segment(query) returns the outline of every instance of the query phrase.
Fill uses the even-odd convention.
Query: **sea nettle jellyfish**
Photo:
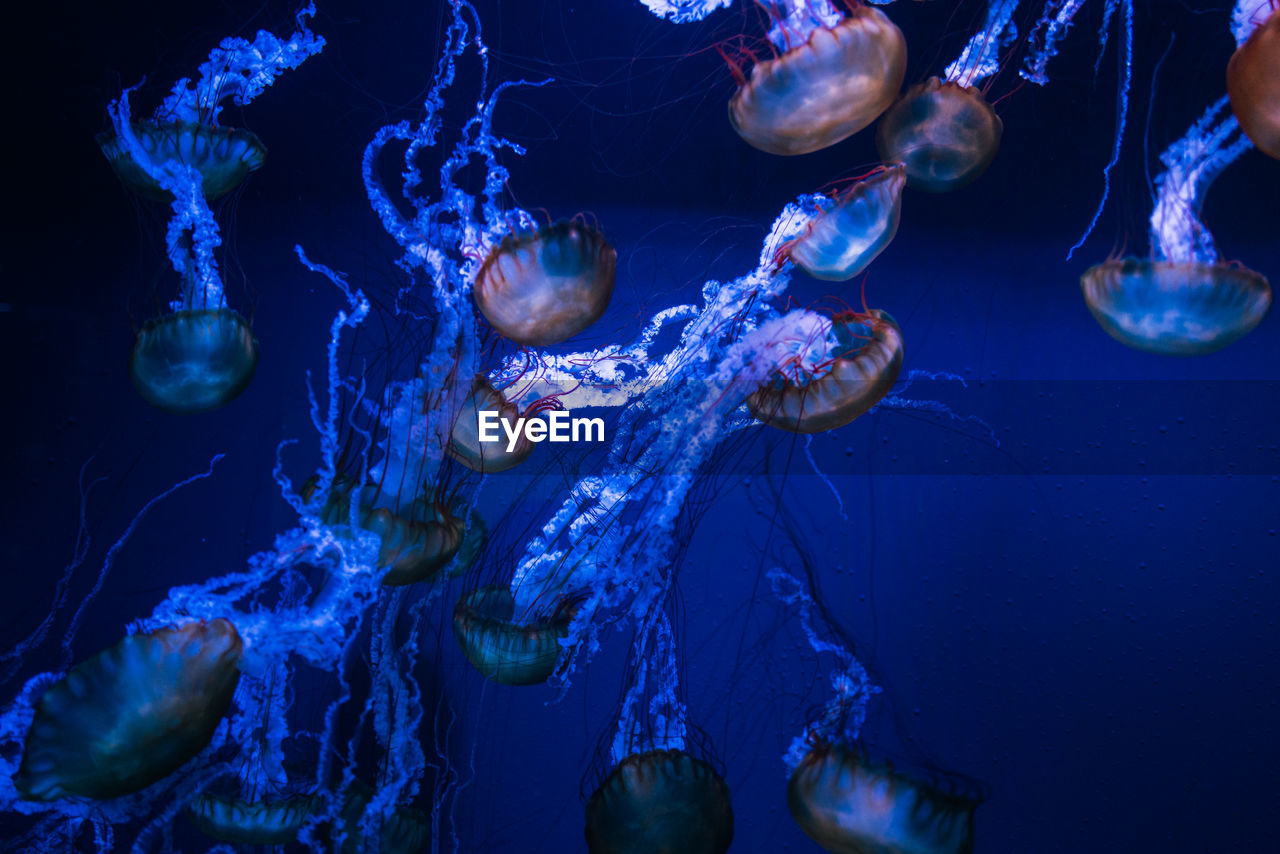
[[[1229,61],[1227,72],[1227,88],[1232,109],[1243,131],[1257,148],[1274,158],[1280,159],[1280,7],[1274,3],[1243,0],[1241,10],[1256,19],[1269,15],[1239,46]]]
[[[901,192],[906,180],[905,166],[894,164],[879,169],[833,200],[825,200],[825,206],[813,219],[800,236],[786,243],[779,249],[778,258],[786,257],[815,278],[830,281],[847,281],[863,271],[893,240],[899,225],[901,209]]]
[[[514,685],[530,685],[544,683],[554,672],[561,650],[560,639],[567,637],[573,608],[566,604],[552,614],[526,623],[515,621],[515,597],[506,587],[483,587],[462,595],[455,607],[453,622],[455,637],[466,658],[481,674],[501,684]]]

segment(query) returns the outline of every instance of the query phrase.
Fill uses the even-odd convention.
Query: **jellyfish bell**
[[[858,4],[836,26],[815,28],[807,40],[773,59],[757,63],[729,103],[729,119],[735,131],[753,147],[778,155],[798,155],[817,151],[840,142],[869,125],[894,101],[905,75],[906,45],[903,35],[894,23],[875,7]]]
[[[38,703],[14,784],[24,799],[45,801],[68,797],[106,799],[132,794],[164,778],[198,754],[208,744],[230,704],[238,680],[242,643],[233,625],[223,618],[129,635],[110,648],[81,663],[46,691]]]
[[[573,613],[571,607],[558,608],[554,614],[526,623],[514,621],[515,599],[510,590],[504,587],[481,587],[464,594],[455,606],[453,622],[455,637],[467,660],[484,676],[502,684],[513,685],[531,685],[544,683],[554,672],[561,653],[561,639],[566,638]]]
[[[194,168],[200,173],[204,196],[211,201],[235,189],[249,173],[262,168],[266,157],[266,148],[258,137],[248,130],[208,125],[202,122],[145,120],[130,122],[130,128],[147,154],[157,163],[177,161]],[[174,198],[148,172],[139,166],[114,132],[105,131],[95,138],[116,174],[129,189],[146,198],[167,203]]]
[[[847,281],[863,271],[893,240],[899,226],[901,207],[901,192],[907,178],[903,164],[892,164],[881,168],[857,183],[828,209],[818,214],[810,223],[801,236],[783,245],[779,252],[815,278],[830,281]]]
[[[998,151],[1002,133],[1002,122],[977,88],[933,77],[908,90],[882,117],[877,133],[877,146],[883,161],[905,164],[908,187],[933,192],[946,192],[965,186],[981,175],[993,161]]]
[[[473,291],[475,302],[489,323],[501,334],[520,344],[540,347],[560,343],[584,330],[602,316],[610,301],[615,281],[616,253],[597,229],[576,222],[562,221],[531,231],[509,235],[493,248],[478,272]]]
[[[381,854],[417,854],[427,850],[431,832],[431,819],[422,811],[406,805],[400,805],[384,818],[379,831],[377,851]],[[363,817],[375,794],[373,787],[359,780],[354,780],[348,789],[338,822],[345,839],[335,854],[361,854],[365,851],[360,826]]]
[[[367,485],[357,491],[351,478],[338,475],[331,484],[329,494],[318,514],[325,524],[339,528],[350,523],[353,493],[359,503],[357,522],[360,528],[372,532],[379,540],[378,567],[385,570],[380,582],[385,586],[403,586],[433,579],[456,555],[463,541],[464,521],[440,503],[417,499],[400,512],[377,505],[381,492],[377,485]],[[299,491],[304,502],[310,501],[318,484],[318,478],[312,476]]]
[[[165,411],[176,414],[196,414],[216,409],[238,396],[252,380],[258,358],[258,343],[247,322],[236,312],[227,307],[211,310],[183,310],[148,321],[136,335],[130,357],[129,373],[135,387],[147,402]]]
[[[771,426],[797,433],[818,433],[844,426],[873,408],[891,389],[901,369],[903,354],[901,331],[890,314],[874,308],[868,312],[834,317],[830,325],[835,344],[823,361],[821,373],[802,377],[775,374],[771,381],[747,397],[746,405],[753,416]]]
[[[1153,261],[1129,258],[1105,262],[1088,269],[1080,279],[1087,306],[1105,331],[1121,343],[1140,350],[1166,355],[1200,355],[1217,351],[1247,334],[1263,319],[1271,303],[1271,289],[1266,277],[1242,267],[1196,262]]]
[[[1280,160],[1280,8],[1273,4],[1269,16],[1232,55],[1227,67],[1227,88],[1232,109],[1244,133],[1257,148],[1272,157]]]
[[[318,795],[297,795],[275,799],[248,800],[211,794],[205,792],[196,797],[187,807],[187,817],[196,828],[210,838],[229,843],[253,845],[281,845],[296,841],[297,835],[302,826],[324,803]]]
[[[733,813],[728,785],[708,763],[680,750],[656,750],[627,755],[609,774],[587,803],[585,836],[590,854],[649,854],[653,852],[680,852],[684,854],[724,854],[733,840]]]
[[[870,852],[892,852],[896,854],[969,854],[973,849],[973,814],[979,804],[976,799],[949,793],[894,771],[888,764],[873,762],[859,750],[824,743],[813,746],[793,772],[788,783],[788,806],[797,825],[822,848],[835,854],[866,854]]]
[[[502,429],[497,430],[498,441],[481,441],[481,413],[496,413],[498,418],[513,424],[521,417],[518,407],[507,401],[482,375],[476,377],[471,392],[462,405],[454,421],[446,449],[449,456],[471,469],[483,473],[501,472],[513,468],[528,459],[535,445],[521,431],[510,450],[508,438]]]

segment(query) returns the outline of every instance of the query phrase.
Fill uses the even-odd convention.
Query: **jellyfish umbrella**
[[[499,441],[481,441],[481,413],[497,413],[499,418],[514,424],[520,417],[519,409],[507,400],[482,376],[478,376],[474,382],[471,393],[462,404],[453,424],[447,446],[448,455],[474,471],[485,473],[501,472],[513,468],[526,460],[533,451],[533,445],[522,431],[510,448],[507,437],[501,430],[497,431]]]
[[[680,750],[655,750],[627,755],[611,772],[587,803],[585,836],[590,854],[653,854],[657,852],[679,852],[683,854],[724,854],[733,840],[733,814],[728,786],[710,765]]]
[[[899,226],[901,207],[901,191],[906,179],[905,167],[900,163],[881,168],[856,184],[836,201],[834,205],[814,218],[802,235],[784,245],[781,252],[813,277],[829,281],[846,281],[864,270],[893,240]]]
[[[183,310],[148,321],[136,335],[129,362],[129,373],[134,386],[145,400],[160,409],[175,414],[194,414],[213,410],[235,398],[248,386],[255,372],[259,352],[258,342],[244,319],[235,310],[220,308],[213,310]]]
[[[550,226],[506,236],[490,253],[477,275],[472,295],[484,316],[495,329],[517,343],[532,346],[554,345],[578,334],[600,318],[608,306],[614,287],[616,252],[596,229],[562,220]]]
[[[729,118],[736,132],[753,147],[778,155],[797,155],[817,151],[840,142],[869,125],[892,103],[905,77],[906,43],[901,31],[877,8],[859,4],[835,26],[814,28],[806,41],[789,49],[776,58],[757,63],[729,103]]]
[[[299,795],[281,799],[245,800],[202,793],[187,808],[187,817],[195,827],[211,838],[226,842],[253,845],[281,845],[295,841],[299,831],[308,818],[322,806],[322,800],[317,795]]]
[[[1090,311],[1109,335],[1132,348],[1165,355],[1200,355],[1217,351],[1247,334],[1261,321],[1271,304],[1271,290],[1266,277],[1245,268],[1193,262],[1181,263],[1123,258],[1091,267],[1081,278],[1081,286]]]
[[[1280,160],[1280,9],[1278,9],[1239,46],[1229,61],[1227,73],[1227,87],[1232,110],[1245,134],[1257,148],[1272,157]]]
[[[977,800],[946,792],[898,773],[886,764],[872,762],[859,751],[842,746],[825,744],[812,748],[792,774],[788,786],[788,804],[794,820],[806,834],[826,850],[838,854],[969,854],[973,848],[973,814],[978,804]]]
[[[907,91],[882,119],[877,132],[877,147],[884,162],[901,162],[906,166],[907,186],[932,192],[945,192],[965,186],[981,175],[994,159],[998,151],[1002,132],[1002,122],[976,88],[933,77]]]
[[[130,123],[133,133],[149,157],[156,162],[179,162],[195,168],[202,179],[201,184],[205,198],[215,200],[236,188],[250,172],[260,169],[265,162],[266,148],[258,137],[250,131],[205,124],[200,122],[144,120]],[[169,203],[174,197],[135,160],[117,134],[108,131],[97,135],[96,140],[118,177],[134,192],[152,200]]]
[[[408,806],[398,806],[382,823],[378,838],[378,851],[382,854],[417,854],[427,849],[431,828],[430,819],[421,811]],[[367,849],[361,844],[362,838],[360,827],[361,820],[373,798],[373,788],[360,781],[355,781],[351,787],[339,818],[340,826],[345,838],[337,854],[360,854]]]
[[[776,374],[770,382],[750,395],[745,402],[752,415],[771,426],[798,433],[818,433],[844,426],[868,411],[886,395],[896,380],[904,358],[901,332],[895,320],[886,312],[874,309],[867,313],[833,318],[831,328],[835,343],[818,376],[797,378]]]
[[[33,801],[72,797],[107,799],[133,793],[163,779],[206,747],[230,703],[238,680],[242,643],[233,625],[224,618],[131,635],[72,669],[43,695],[36,709],[15,784],[22,796]]]
[[[552,615],[527,624],[520,624],[514,621],[515,600],[509,589],[501,587],[483,587],[465,594],[455,606],[453,622],[455,636],[467,660],[485,676],[501,684],[516,685],[542,684],[553,673],[561,651],[560,640],[568,636],[571,611],[562,608]]]

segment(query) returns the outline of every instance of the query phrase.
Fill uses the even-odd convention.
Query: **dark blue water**
[[[1006,133],[998,160],[974,186],[942,197],[906,191],[900,235],[868,272],[865,298],[902,324],[908,369],[954,377],[919,381],[900,396],[943,404],[949,413],[882,407],[845,428],[807,440],[759,428],[718,452],[679,534],[677,624],[690,716],[733,792],[736,852],[818,851],[789,818],[781,755],[828,692],[827,671],[764,577],[773,566],[813,570],[826,607],[884,692],[872,701],[864,741],[907,767],[965,775],[989,794],[975,816],[978,853],[1280,851],[1279,733],[1280,334],[1273,317],[1221,353],[1177,360],[1126,349],[1099,329],[1080,297],[1079,274],[1114,251],[1146,253],[1147,180],[1158,153],[1223,92],[1222,71],[1232,48],[1222,4],[1138,3],[1132,102],[1111,198],[1092,239],[1066,261],[1096,207],[1116,125],[1115,43],[1094,68],[1101,9],[1086,9],[1043,91],[1006,74],[993,85]],[[212,475],[155,506],[117,557],[73,647],[79,659],[113,643],[173,587],[235,570],[296,520],[270,476],[279,441],[298,438],[284,465],[299,480],[315,469],[318,450],[307,412],[306,371],[319,378],[338,291],[297,264],[292,246],[346,272],[384,306],[399,283],[395,249],[362,199],[359,152],[381,124],[417,115],[445,20],[439,3],[323,4],[313,26],[330,45],[238,117],[268,143],[269,163],[222,212],[230,299],[252,317],[263,355],[251,388],[224,409],[189,419],[152,411],[130,387],[125,364],[132,335],[167,286],[158,216],[130,201],[91,140],[107,123],[101,106],[146,73],[154,90],[192,69],[221,35],[289,25],[288,4],[27,9],[12,50],[5,157],[10,172],[0,271],[4,425],[1,646],[27,634],[45,614],[80,529],[78,482],[101,480],[84,503],[88,556],[72,583],[72,606],[90,590],[110,546],[149,499],[225,454]],[[746,147],[723,116],[733,84],[713,44],[760,25],[740,8],[683,29],[658,22],[632,1],[478,4],[496,79],[556,77],[557,84],[504,98],[496,129],[530,150],[507,159],[514,201],[559,216],[594,214],[619,254],[617,290],[606,316],[573,344],[581,348],[628,338],[656,309],[696,299],[702,282],[746,273],[773,216],[787,200],[876,162],[869,132],[818,155],[782,160]],[[427,609],[422,679],[430,699],[422,739],[466,784],[450,802],[441,850],[522,854],[582,850],[582,801],[598,785],[620,695],[628,636],[616,634],[561,699],[549,688],[518,690],[487,683],[465,664],[450,635],[452,602],[475,581],[453,581]],[[1280,274],[1280,163],[1250,151],[1216,183],[1202,212],[1224,255],[1273,278]],[[484,491],[480,511],[498,523],[485,580],[508,573],[528,534],[592,460],[565,451]],[[982,17],[982,3],[897,3],[889,9],[910,43],[908,84],[938,71]],[[351,350],[377,383],[410,375],[417,330],[372,331]],[[787,296],[805,306],[832,295],[859,305],[858,287],[797,278]],[[299,718],[332,697],[318,677],[300,685]],[[175,845],[190,852],[211,846],[179,818]],[[57,643],[30,657],[24,675],[57,667]],[[4,815],[0,838],[25,825]]]

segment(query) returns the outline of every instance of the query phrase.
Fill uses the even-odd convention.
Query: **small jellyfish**
[[[881,121],[877,133],[877,147],[884,162],[901,162],[906,166],[907,186],[932,192],[945,192],[965,186],[983,173],[997,155],[1002,133],[1002,122],[976,88],[933,77],[908,90],[899,101],[890,108]]]
[[[158,408],[174,414],[195,414],[216,409],[238,396],[252,381],[258,358],[258,342],[245,319],[231,308],[183,310],[149,320],[136,335],[129,362],[129,373],[135,387],[144,399]]]
[[[1227,72],[1227,89],[1232,110],[1245,134],[1257,148],[1272,157],[1280,160],[1280,9],[1276,9],[1236,50],[1229,61]]]
[[[471,392],[462,405],[454,421],[447,447],[449,456],[471,469],[483,473],[501,472],[513,468],[526,460],[535,448],[522,431],[509,451],[508,436],[499,425],[494,432],[498,441],[481,442],[481,413],[497,413],[498,418],[514,425],[521,416],[517,407],[508,401],[482,376],[476,376]]]
[[[906,180],[905,167],[899,163],[880,168],[870,176],[858,182],[828,209],[820,213],[811,221],[802,235],[783,245],[778,254],[787,257],[813,277],[829,281],[846,281],[864,270],[893,240],[899,226],[901,207],[901,192]]]
[[[230,704],[238,679],[242,643],[233,625],[224,618],[131,635],[72,669],[64,678],[50,687],[39,701],[14,783],[24,799],[49,800],[66,797],[109,799],[136,792],[166,777],[205,748]]]
[[[494,329],[517,343],[540,347],[559,343],[581,332],[602,316],[608,305],[614,288],[616,253],[598,230],[575,222],[561,221],[548,226],[507,236],[493,249],[478,272],[472,294],[478,307]]]
[[[781,155],[797,155],[817,151],[835,144],[864,128],[889,107],[903,82],[906,62],[906,42],[899,28],[875,7],[858,4],[836,26],[814,28],[806,41],[785,51],[780,57],[756,63],[728,105],[731,124],[743,139],[760,150]]]
[[[514,685],[531,685],[543,683],[554,672],[561,650],[560,639],[567,637],[573,609],[564,606],[550,616],[525,624],[514,622],[515,600],[509,589],[502,587],[483,587],[462,595],[455,608],[453,625],[455,637],[468,661],[483,675],[501,684]]]
[[[724,854],[733,840],[733,813],[728,786],[710,765],[680,750],[656,750],[627,755],[611,772],[587,803],[585,836],[590,854],[651,854],[655,852],[680,852],[684,854]]]
[[[1128,258],[1099,264],[1086,271],[1080,280],[1087,306],[1106,332],[1118,341],[1136,349],[1167,355],[1201,355],[1219,350],[1250,332],[1264,317],[1271,303],[1271,291],[1267,278],[1246,268],[1196,262],[1171,262]]]
[[[840,746],[823,744],[812,748],[792,774],[788,786],[788,804],[794,820],[807,835],[825,849],[836,854],[866,854],[870,852],[892,852],[896,854],[969,854],[973,849],[973,814],[979,802],[911,779],[885,764],[872,762],[859,751]]]
[[[263,167],[267,149],[256,135],[247,130],[187,121],[142,120],[130,123],[131,129],[144,150],[156,162],[179,162],[195,168],[199,172],[205,198],[212,201],[235,189],[249,173]],[[149,199],[166,203],[172,202],[174,196],[136,162],[117,134],[109,131],[97,135],[96,141],[118,177],[134,192]]]
[[[278,799],[247,800],[202,793],[187,806],[187,815],[192,824],[210,838],[225,842],[252,845],[282,845],[295,841],[299,830],[309,817],[322,806],[321,797],[314,795],[299,795]]]
[[[746,404],[753,416],[774,427],[798,433],[818,433],[844,426],[867,412],[886,395],[895,382],[902,365],[903,351],[901,332],[895,320],[886,312],[874,309],[864,314],[853,314],[831,319],[831,332],[835,342],[826,358],[812,376],[787,376],[776,374],[771,382],[749,395]]]
[[[381,493],[377,485],[366,485],[359,493],[359,527],[377,535],[380,542],[377,567],[386,569],[381,581],[384,586],[403,586],[431,579],[453,559],[463,540],[464,522],[439,503],[418,499],[402,512],[375,505]],[[339,527],[350,523],[350,504],[353,491],[351,478],[340,476],[333,481],[328,498],[318,514],[326,525]],[[318,480],[313,476],[304,485],[300,495],[304,501],[310,500]]]
[[[424,812],[402,804],[383,820],[379,835],[377,850],[382,854],[419,854],[427,849],[431,836],[431,820]],[[374,790],[367,784],[357,780],[351,786],[339,818],[340,825],[345,837],[338,854],[361,854],[367,849],[363,846],[359,824],[373,798]]]

